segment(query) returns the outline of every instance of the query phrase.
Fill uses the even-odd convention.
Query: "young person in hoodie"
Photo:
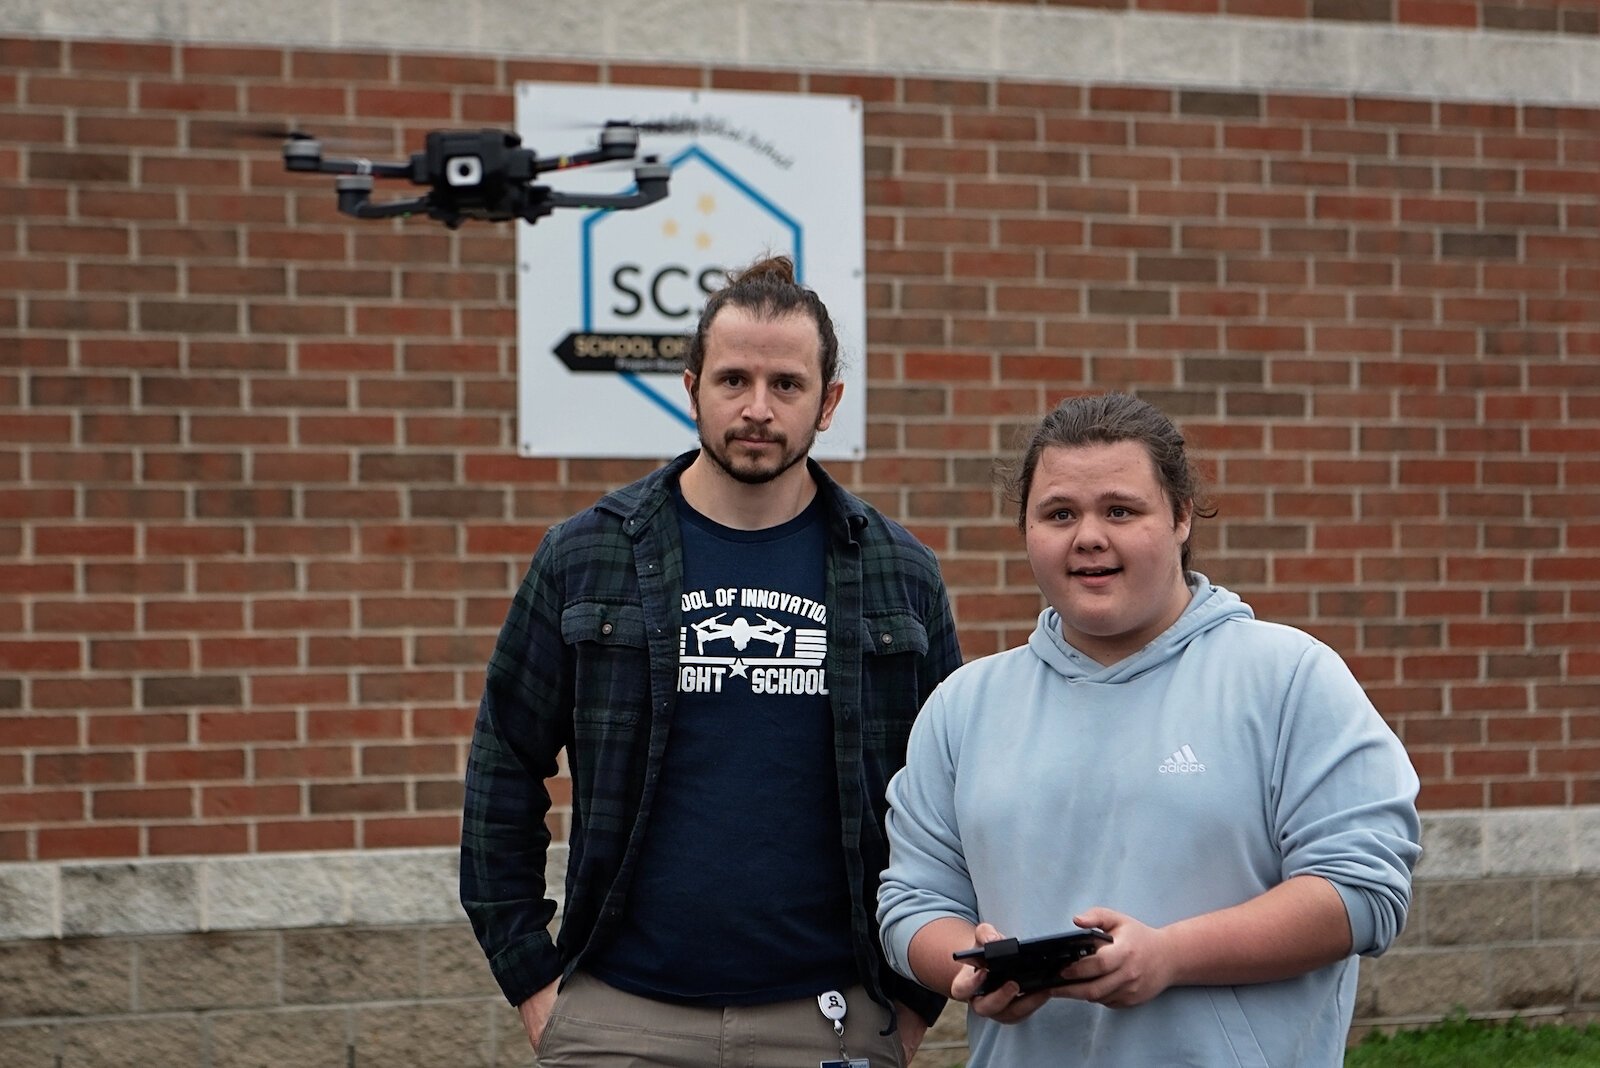
[[[1179,432],[1160,410],[1130,396],[1115,394],[1065,400],[1038,426],[1013,483],[1028,560],[1048,604],[1026,646],[968,663],[938,687],[915,724],[906,765],[889,786],[891,861],[880,886],[879,915],[887,959],[900,972],[968,1004],[971,1068],[999,1066],[1339,1066],[1356,990],[1357,956],[1382,953],[1403,928],[1419,846],[1415,774],[1403,749],[1337,653],[1299,630],[1257,620],[1245,602],[1189,568],[1191,527],[1206,511]],[[981,996],[982,972],[951,955],[1003,936],[1039,937],[1075,926],[1102,928],[1112,941],[1062,972],[1072,983],[1021,997],[1014,982]]]

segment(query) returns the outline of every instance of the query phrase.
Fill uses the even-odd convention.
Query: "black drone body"
[[[292,135],[282,148],[287,170],[338,175],[336,188],[339,212],[366,219],[427,215],[454,230],[469,219],[495,222],[519,219],[532,223],[559,208],[634,209],[659,201],[667,195],[670,168],[648,156],[634,168],[635,192],[617,194],[575,194],[558,192],[533,180],[549,172],[636,157],[639,143],[639,129],[628,123],[608,122],[600,132],[598,148],[572,155],[540,158],[513,133],[489,129],[470,131],[434,131],[426,134],[425,151],[412,154],[407,163],[384,163],[361,159],[324,158],[319,141],[306,135]],[[380,204],[370,200],[375,178],[400,178],[430,189],[424,195]]]

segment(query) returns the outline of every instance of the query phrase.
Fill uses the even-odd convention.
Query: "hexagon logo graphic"
[[[793,258],[799,280],[805,281],[803,229],[799,222],[702,147],[694,144],[671,159],[673,197],[655,212],[635,218],[634,214],[599,210],[586,216],[580,227],[580,256],[582,285],[581,330],[588,335],[656,336],[660,360],[648,370],[665,369],[667,360],[682,358],[674,346],[660,354],[663,340],[691,333],[707,296],[745,256],[752,235],[767,235],[764,251]],[[622,363],[616,371],[635,389],[688,428],[694,424],[676,381],[665,391]],[[647,264],[631,257],[641,247],[655,250],[657,262]]]

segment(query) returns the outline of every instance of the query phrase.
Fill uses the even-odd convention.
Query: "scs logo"
[[[660,267],[646,277],[647,268],[637,263],[625,263],[616,266],[611,275],[612,288],[619,300],[609,308],[611,314],[620,320],[634,319],[648,309],[666,320],[680,320],[698,314],[707,297],[721,287],[726,278],[725,268],[715,265],[702,267],[696,270],[682,264],[670,263]]]

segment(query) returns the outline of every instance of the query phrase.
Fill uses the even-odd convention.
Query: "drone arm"
[[[626,194],[569,194],[552,192],[549,196],[547,202],[550,207],[557,208],[613,209],[625,209],[642,207],[664,198],[665,193],[654,196],[647,195],[642,191]]]
[[[551,171],[569,169],[616,160],[632,158],[635,150],[626,146],[604,146],[598,149],[567,155],[539,158],[534,163],[534,173],[541,174]]]
[[[376,162],[365,160],[323,159],[316,162],[318,166],[299,168],[305,170],[313,170],[320,173],[353,176],[372,176],[384,178],[408,178],[411,174],[411,166],[403,164]]]
[[[549,192],[545,200],[551,207],[601,209],[626,209],[644,207],[667,197],[670,168],[666,164],[650,163],[635,168],[636,191],[630,193],[614,194],[582,194]]]
[[[616,160],[632,158],[637,153],[639,142],[638,130],[630,125],[618,123],[608,123],[600,132],[599,147],[590,151],[568,155],[542,158],[535,160],[533,174],[541,174],[549,171],[567,169]]]
[[[329,159],[323,157],[320,143],[312,138],[287,141],[282,149],[286,169],[292,172],[302,172],[357,176],[373,176],[385,178],[409,178],[413,170],[409,164],[374,162],[363,159]]]
[[[371,175],[353,175],[339,178],[336,184],[338,211],[357,218],[370,219],[399,217],[428,213],[431,204],[426,196],[397,201],[372,204],[370,197],[373,187],[373,181]]]

